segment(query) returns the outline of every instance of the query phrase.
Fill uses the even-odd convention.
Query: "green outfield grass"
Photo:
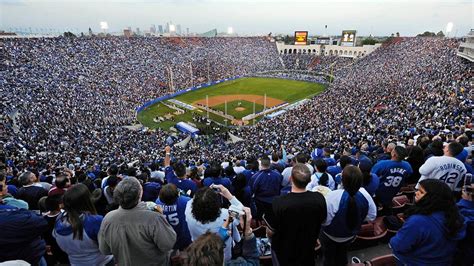
[[[234,94],[251,94],[263,96],[266,93],[268,97],[272,97],[278,99],[291,103],[317,94],[321,92],[325,89],[324,85],[316,83],[283,79],[271,78],[242,78],[225,82],[212,86],[178,96],[175,99],[188,103],[191,103],[206,98],[206,94],[210,97],[214,96]]]
[[[166,114],[175,112],[176,111],[165,106],[161,104],[156,104],[149,107],[145,110],[137,114],[137,118],[141,124],[146,126],[152,129],[159,128],[166,129],[166,130],[173,126],[180,121],[192,121],[192,112],[187,112],[184,114],[179,116],[179,120],[175,115],[175,121],[165,120],[164,122],[158,123],[154,122],[153,119],[159,116],[163,116]]]
[[[228,114],[234,116],[232,117],[240,118],[253,113],[253,102],[249,102],[244,100],[235,100],[237,101],[228,102],[227,105],[227,112]],[[211,107],[216,110],[221,110],[219,111],[225,112],[225,104],[221,104],[219,105]],[[263,110],[263,105],[257,104],[255,104],[255,112],[259,112]],[[239,107],[239,102],[241,103],[240,107],[244,108],[246,110],[241,111],[237,111],[236,108]]]
[[[265,94],[269,97],[275,98],[285,102],[292,103],[305,98],[309,98],[324,91],[325,85],[315,83],[282,79],[270,78],[242,78],[236,80],[224,82],[216,85],[187,93],[173,98],[180,101],[191,104],[196,101],[205,99],[207,94],[210,97],[224,95],[249,94],[262,96]],[[182,121],[187,122],[192,122],[193,113],[206,117],[206,112],[197,110],[193,111],[186,110],[185,114],[173,117],[175,121],[165,121],[160,123],[156,123],[152,120],[158,116],[163,116],[168,113],[172,113],[175,111],[159,103],[149,107],[138,114],[137,118],[141,124],[152,129],[161,128],[166,130],[173,126],[178,122]],[[237,118],[243,117],[249,114],[253,113],[253,103],[245,100],[235,100],[228,103],[227,112]],[[211,113],[209,118],[224,125],[224,119]],[[242,107],[247,109],[244,111],[236,111],[235,109],[241,101]],[[213,107],[215,109],[225,111],[224,103]],[[263,110],[263,105],[256,104],[256,112]]]

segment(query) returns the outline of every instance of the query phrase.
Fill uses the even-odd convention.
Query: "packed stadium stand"
[[[359,260],[346,254],[372,246],[391,246],[391,253],[373,260],[372,265],[385,261],[413,265],[473,265],[474,208],[469,174],[473,174],[472,130],[473,78],[472,63],[457,56],[459,40],[452,38],[393,38],[372,53],[358,59],[304,54],[279,54],[275,43],[261,37],[203,38],[145,38],[97,37],[61,38],[3,39],[0,72],[0,245],[0,261],[22,260],[35,265],[57,264],[124,265],[220,265],[224,264],[263,265],[345,265]],[[189,139],[187,134],[160,130],[128,130],[123,127],[136,123],[136,108],[153,99],[201,83],[239,76],[265,76],[309,80],[300,70],[332,74],[334,78],[325,91],[283,114],[248,127],[238,127]],[[178,144],[184,140],[189,141],[184,149]]]

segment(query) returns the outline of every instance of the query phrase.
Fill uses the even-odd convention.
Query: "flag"
[[[232,143],[236,143],[242,141],[243,141],[245,140],[241,138],[234,135],[230,133],[228,133],[230,137]]]
[[[175,147],[186,148],[187,145],[191,139],[191,135],[190,135],[187,137],[182,141],[176,144],[175,143]]]

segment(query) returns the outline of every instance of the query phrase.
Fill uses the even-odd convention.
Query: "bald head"
[[[304,189],[311,180],[311,173],[309,169],[306,165],[301,163],[298,163],[294,165],[292,170],[291,175],[292,184],[296,187],[300,189]]]

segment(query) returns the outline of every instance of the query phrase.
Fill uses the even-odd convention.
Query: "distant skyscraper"
[[[160,25],[159,24],[158,29],[159,34],[163,34],[163,27],[164,26]]]
[[[151,33],[155,34],[156,33],[156,29],[155,25],[151,25],[150,30]]]
[[[164,33],[169,33],[169,25],[170,25],[167,21]]]
[[[181,26],[179,23],[176,28],[177,34],[180,35],[181,35]]]
[[[189,36],[189,28],[186,28],[186,35]]]
[[[130,29],[124,29],[123,32],[124,32],[124,36],[128,38],[130,38],[132,35],[132,33]]]
[[[136,29],[136,35],[141,35],[140,30],[140,29],[138,26]]]

